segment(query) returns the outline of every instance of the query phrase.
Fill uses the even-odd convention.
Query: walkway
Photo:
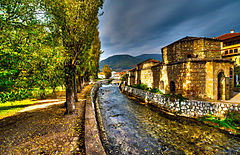
[[[232,102],[235,102],[240,103],[240,92],[235,92],[235,96],[228,101]]]
[[[85,102],[81,102],[86,96],[86,95],[90,90],[92,86],[88,86],[82,90],[82,93],[78,95],[81,101],[76,103],[76,115],[64,115],[65,111],[64,105],[63,101],[31,106],[26,108],[19,113],[13,116],[5,118],[0,120],[0,155],[11,154],[85,154],[84,143],[84,114]]]
[[[234,97],[229,100],[224,101],[224,102],[228,102],[233,103],[240,104],[240,92],[234,92]]]
[[[47,107],[52,105],[63,104],[65,101],[66,100],[58,102],[56,102],[60,100],[42,100],[44,101],[40,101],[37,103],[42,103],[44,104],[32,105],[34,106],[29,106],[25,108],[20,111],[19,112],[19,113],[24,112],[25,112],[38,109],[47,108]],[[52,103],[49,103],[50,102]]]

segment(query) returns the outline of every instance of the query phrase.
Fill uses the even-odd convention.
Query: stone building
[[[153,83],[154,80],[155,82],[155,79],[153,79],[153,72],[151,67],[156,65],[161,64],[161,62],[153,59],[148,59],[144,61],[138,64],[137,64],[136,68],[134,68],[128,71],[129,79],[128,77],[128,82],[130,85],[139,84],[145,84],[149,87],[152,87]]]
[[[185,37],[167,46],[162,48],[162,58],[163,62],[161,62],[151,59],[145,61],[137,65],[136,68],[129,70],[128,75],[128,85],[141,84],[145,84],[152,88],[157,88],[166,94],[171,93],[182,94],[182,95],[191,99],[204,99],[223,100],[227,100],[232,97],[233,91],[233,78],[234,62],[231,60],[221,59],[221,42],[217,39],[198,37]]]

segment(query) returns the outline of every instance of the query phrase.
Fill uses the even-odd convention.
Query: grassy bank
[[[37,103],[38,102],[30,99],[24,99],[26,100],[18,101],[10,101],[3,103],[0,104],[0,119],[2,119],[2,118],[10,116],[21,110],[26,107]]]
[[[240,113],[237,111],[228,111],[225,115],[224,117],[219,117],[212,115],[201,117],[196,119],[203,122],[205,122],[204,123],[220,129],[225,130],[233,134],[240,134]]]
[[[25,108],[26,107],[36,104],[38,104],[40,98],[40,92],[39,88],[37,88],[32,92],[32,96],[30,98],[21,100],[19,101],[9,101],[2,103],[0,103],[0,119],[13,115],[19,111]],[[62,89],[61,87],[57,87],[56,90],[57,94],[53,94],[53,90],[51,89],[46,89],[45,94],[46,95],[45,98],[56,98],[57,95],[62,94]]]

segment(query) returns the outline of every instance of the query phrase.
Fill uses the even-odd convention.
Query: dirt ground
[[[84,141],[84,124],[85,104],[84,100],[89,92],[92,86],[86,86],[83,90],[79,95],[80,102],[76,102],[76,113],[72,115],[64,115],[65,111],[64,104],[59,104],[40,109],[37,109],[20,113],[16,115],[2,119],[0,121],[0,154],[65,154],[85,154]]]

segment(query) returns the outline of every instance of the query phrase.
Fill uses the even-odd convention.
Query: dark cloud
[[[199,36],[212,37],[227,33],[233,28],[239,31],[240,29],[240,16],[239,12],[240,0],[105,0],[104,9],[104,15],[100,19],[100,36],[102,43],[102,49],[105,51],[101,58],[103,59],[114,54],[124,54],[137,55],[145,53],[160,53],[160,48],[172,42],[185,36]]]

